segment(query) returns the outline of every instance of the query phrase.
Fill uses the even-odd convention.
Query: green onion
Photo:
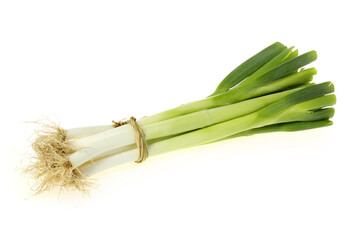
[[[318,71],[314,68],[303,69],[304,66],[316,60],[317,55],[314,50],[298,56],[298,50],[293,51],[293,47],[288,48],[278,42],[266,48],[246,61],[229,74],[209,97],[185,104],[169,110],[143,118],[137,121],[146,136],[148,155],[150,157],[181,149],[207,144],[231,138],[268,132],[283,131],[296,131],[327,126],[333,124],[329,119],[333,117],[335,111],[332,107],[336,102],[333,83],[329,82],[318,84],[312,83],[313,77]],[[121,164],[137,160],[139,156],[133,126],[126,125],[115,128],[109,125],[85,127],[65,130],[57,126],[49,126],[40,134],[33,144],[37,160],[27,169],[38,180],[37,193],[59,186],[71,189],[85,190],[88,183],[87,177]]]
[[[230,139],[247,136],[250,136],[258,134],[276,132],[292,132],[305,130],[324,127],[330,126],[334,123],[333,122],[327,119],[324,120],[310,121],[301,122],[303,121],[294,122],[280,123],[252,129],[232,135],[223,139],[218,140],[220,141]]]
[[[326,107],[335,104],[335,97],[328,97],[324,98],[325,95],[334,92],[333,84],[329,82],[324,83],[309,86],[294,92],[253,113],[204,128],[186,133],[167,139],[149,145],[149,155],[154,156],[181,149],[193,147],[210,143],[233,136],[235,134],[240,134],[249,130],[263,127],[271,125],[291,122],[306,121],[314,121],[328,119],[332,117],[334,113],[333,108],[321,109],[313,112],[312,109],[320,107]],[[123,163],[136,160],[139,152],[135,149],[106,157],[92,164],[86,164],[80,168],[82,172],[90,176]],[[313,128],[323,126],[317,122],[314,122]],[[296,125],[299,127],[305,125]],[[308,124],[307,128],[311,128]]]
[[[315,51],[312,51],[294,58],[268,71],[254,79],[243,81],[235,87],[224,93],[186,104],[180,106],[170,110],[144,118],[141,122],[141,124],[148,124],[156,122],[202,110],[221,106],[241,101],[273,92],[279,91],[284,88],[311,81],[313,75],[317,73],[314,68],[296,73],[290,74],[294,71],[316,60],[317,56]]]
[[[333,85],[329,82],[325,82],[325,83],[309,86],[288,95],[256,112],[244,116],[195,131],[178,136],[161,142],[155,143],[148,150],[155,155],[171,151],[204,144],[212,142],[250,129],[278,123],[294,121],[302,121],[302,118],[308,114],[310,109],[303,109],[299,113],[297,110],[302,108],[295,105],[324,95],[334,91]],[[314,111],[314,120],[316,120],[317,115]],[[296,108],[295,116],[291,115]],[[329,113],[328,118],[333,116]],[[312,118],[310,115],[308,119]],[[331,100],[330,103],[334,103]]]
[[[301,89],[302,87],[264,96],[224,106],[196,112],[143,126],[147,141],[154,139],[175,135],[206,127],[252,113],[272,103],[297,90]],[[106,156],[110,151],[112,152],[125,146],[137,143],[136,142],[134,136],[132,127],[128,125],[122,127],[86,138],[73,141],[73,144],[79,148],[86,146],[84,149],[73,154],[70,159],[74,167],[77,167],[86,162],[89,161]]]

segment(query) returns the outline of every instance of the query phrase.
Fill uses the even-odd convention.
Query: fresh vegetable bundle
[[[185,104],[169,110],[138,120],[131,118],[125,122],[116,122],[112,125],[93,126],[65,130],[57,125],[47,125],[38,134],[32,145],[35,154],[34,161],[26,170],[37,180],[36,193],[51,189],[56,186],[72,189],[86,190],[88,183],[88,178],[98,173],[126,162],[141,162],[147,158],[172,151],[210,143],[230,138],[267,132],[282,131],[296,131],[327,126],[333,123],[329,120],[334,114],[334,108],[328,107],[335,104],[334,86],[330,81],[319,84],[312,83],[313,76],[317,73],[315,68],[301,68],[317,59],[317,55],[314,50],[298,56],[298,51],[277,42],[271,45],[250,58],[235,69],[219,84],[214,93],[203,99]]]

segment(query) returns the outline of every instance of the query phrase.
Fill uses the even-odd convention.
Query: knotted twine
[[[135,117],[130,117],[130,119],[126,121],[121,121],[115,122],[117,121],[112,121],[113,123],[113,127],[115,128],[128,124],[130,124],[133,128],[135,132],[135,137],[137,146],[139,153],[139,157],[137,161],[134,162],[139,163],[145,161],[148,156],[148,151],[145,136],[144,130],[137,124],[136,119]]]

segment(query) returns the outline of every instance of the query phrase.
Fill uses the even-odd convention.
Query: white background
[[[356,1],[140,1],[5,1],[0,2],[0,26],[1,134],[0,199],[1,239],[240,239],[360,239],[360,215],[359,110],[359,15]],[[91,198],[72,192],[54,192],[30,198],[30,182],[17,170],[28,161],[24,156],[34,126],[23,122],[49,116],[61,120],[61,126],[66,128],[107,123],[124,117],[149,115],[210,94],[221,80],[236,66],[263,48],[276,41],[297,47],[301,53],[314,49],[318,51],[316,82],[334,81],[338,100],[333,127],[293,133],[274,133],[236,139],[220,143],[172,153],[150,159],[142,164],[130,164],[98,177],[96,189],[91,190]]]

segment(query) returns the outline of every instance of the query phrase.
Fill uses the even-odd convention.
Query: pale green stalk
[[[302,87],[293,89],[252,99],[237,103],[216,108],[208,109],[185,115],[148,125],[142,126],[146,137],[147,141],[154,139],[170,136],[206,127],[254,112],[302,88]],[[70,156],[70,160],[75,168],[86,162],[112,154],[118,151],[122,151],[124,146],[135,144],[135,139],[132,127],[128,125],[96,135],[96,141],[90,137],[73,141],[73,145],[78,147],[85,146],[85,148],[81,149]]]
[[[277,132],[288,132],[301,131],[305,130],[330,126],[334,123],[333,122],[327,119],[323,120],[309,121],[303,121],[291,122],[275,124],[257,128],[252,129],[232,135],[223,139],[217,140],[219,141],[231,139],[241,137],[249,136],[266,133]]]
[[[314,85],[290,94],[258,111],[245,116],[221,123],[202,129],[185,134],[160,142],[155,143],[149,146],[149,152],[152,156],[179,149],[191,147],[208,143],[231,136],[231,135],[251,129],[273,124],[295,121],[311,121],[323,119],[327,116],[329,119],[333,114],[333,108],[316,111],[310,111],[315,107],[330,104],[334,104],[335,99],[332,97],[327,97],[325,102],[321,96],[330,93],[334,91],[333,85],[328,82],[320,84]],[[314,99],[312,102],[305,102]]]
[[[329,82],[310,86],[292,93],[265,107],[256,112],[237,118],[187,133],[182,134],[165,140],[153,143],[148,148],[149,152],[149,156],[153,156],[176,150],[192,147],[209,143],[232,136],[236,134],[251,130],[251,129],[264,127],[270,125],[295,121],[305,121],[314,122],[313,127],[317,125],[316,121],[331,118],[335,111],[331,108],[322,108],[335,104],[336,99],[333,95],[325,96],[325,95],[333,92],[335,87]],[[94,164],[87,164],[80,168],[84,174],[92,175],[122,163],[136,160],[138,156],[137,150],[135,149],[129,151],[107,157],[94,162]],[[313,110],[319,108],[321,110]]]

